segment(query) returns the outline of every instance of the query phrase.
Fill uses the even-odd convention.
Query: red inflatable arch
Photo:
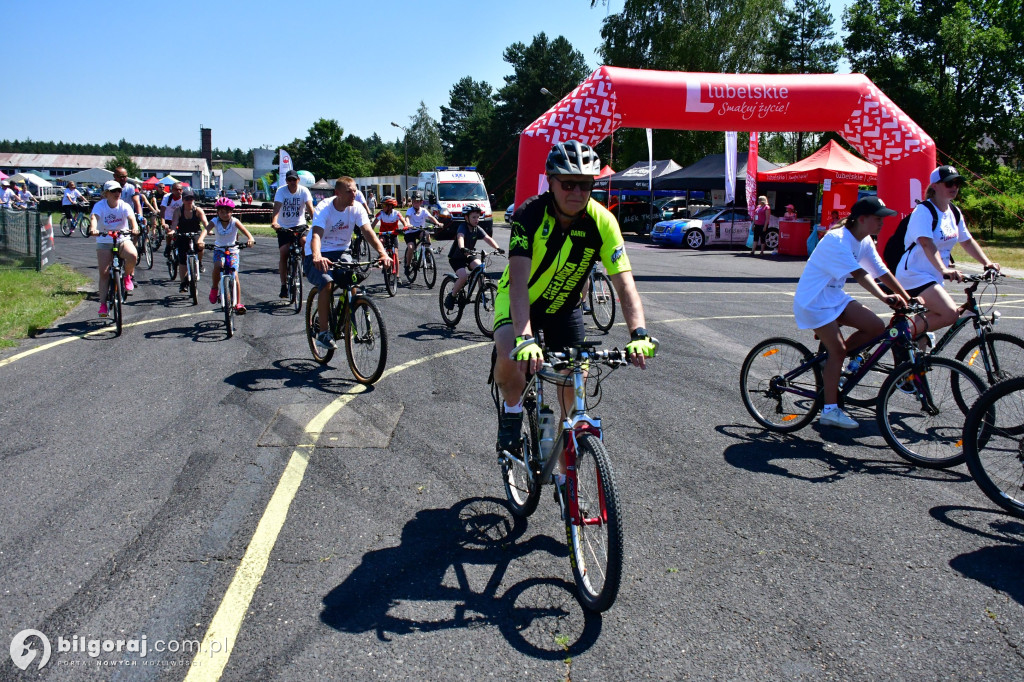
[[[593,146],[621,127],[691,130],[750,131],[836,131],[878,168],[877,192],[887,205],[905,215],[920,197],[935,166],[935,145],[929,136],[863,75],[805,74],[723,74],[652,71],[603,66],[523,131],[520,140],[515,201],[516,205],[545,188],[544,163],[551,144],[574,138]],[[897,221],[895,217],[887,222],[883,237],[892,232]]]

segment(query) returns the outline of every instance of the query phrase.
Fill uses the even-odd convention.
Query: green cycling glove
[[[632,332],[631,341],[627,344],[625,349],[628,355],[636,354],[645,357],[655,357],[659,344],[657,340],[647,334],[646,329],[638,328]]]
[[[510,355],[511,359],[518,361],[529,361],[537,359],[543,361],[543,351],[536,341],[533,337],[517,337],[516,341],[516,345]]]

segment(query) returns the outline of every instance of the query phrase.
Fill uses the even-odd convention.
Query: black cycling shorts
[[[174,245],[177,249],[178,257],[177,261],[179,265],[186,265],[189,245],[190,241],[198,238],[199,233],[193,234],[177,234],[174,241]],[[197,244],[196,252],[198,255],[199,249]]]
[[[283,228],[277,232],[278,247],[281,247],[289,245],[295,241],[297,236],[296,231],[290,228]]]

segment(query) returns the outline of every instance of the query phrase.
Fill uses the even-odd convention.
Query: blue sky
[[[212,128],[215,148],[273,146],[303,136],[317,117],[336,118],[346,131],[365,138],[375,132],[388,141],[401,135],[389,122],[406,125],[422,99],[436,120],[454,82],[467,75],[500,88],[511,68],[501,59],[504,49],[516,40],[527,43],[542,30],[551,38],[563,34],[595,69],[601,24],[609,8],[601,3],[591,10],[589,0],[462,0],[369,2],[212,2],[118,3],[102,10],[94,4],[58,5],[43,14],[33,3],[3,3],[4,51],[10,69],[0,112],[0,139],[57,140],[100,143],[125,138],[130,142],[199,148],[199,125]],[[831,0],[838,24],[844,0]],[[609,0],[612,12],[622,8],[622,0]]]

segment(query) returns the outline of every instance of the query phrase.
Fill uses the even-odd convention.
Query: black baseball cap
[[[290,170],[286,172],[285,178],[286,180],[291,179],[299,179],[297,172],[293,170]]]
[[[869,215],[881,217],[887,217],[897,215],[897,211],[887,208],[882,200],[876,196],[869,196],[861,199],[856,202],[851,209],[850,218],[855,219],[861,216],[865,216]]]
[[[952,180],[956,180],[963,183],[964,179],[956,170],[952,165],[943,165],[935,169],[930,175],[930,184],[941,182],[945,183]]]
[[[189,187],[183,189],[182,194],[183,199],[194,198],[194,194],[193,190]]]

